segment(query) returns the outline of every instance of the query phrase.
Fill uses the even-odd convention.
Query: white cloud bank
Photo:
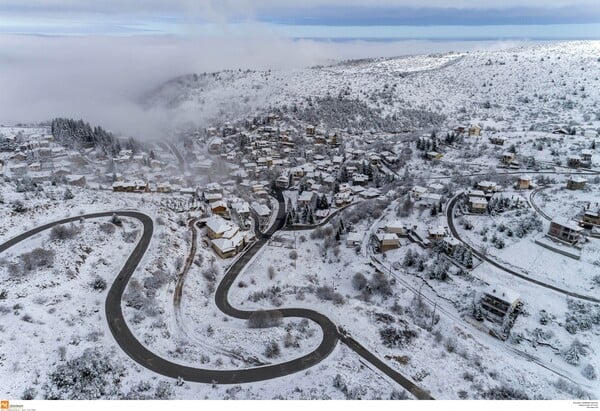
[[[0,122],[5,124],[45,121],[57,116],[80,118],[122,133],[139,137],[155,137],[167,136],[177,114],[160,111],[147,112],[138,105],[137,99],[147,91],[176,76],[195,72],[214,71],[228,68],[273,69],[288,69],[326,63],[341,59],[397,55],[471,49],[479,47],[500,47],[514,44],[407,41],[391,43],[354,42],[332,43],[309,41],[294,41],[258,33],[249,36],[237,37],[200,38],[164,36],[102,37],[49,37],[0,35]]]

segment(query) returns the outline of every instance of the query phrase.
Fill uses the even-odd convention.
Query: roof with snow
[[[507,302],[512,305],[521,298],[517,292],[507,288],[496,285],[491,285],[483,291],[489,295],[495,297],[499,299]]]
[[[562,226],[574,231],[579,232],[583,230],[583,228],[578,225],[573,221],[563,217],[558,216],[560,217],[555,217],[552,221],[552,223]]]
[[[223,234],[236,228],[232,223],[219,216],[213,216],[206,221],[206,225],[209,229],[215,233],[219,234]]]

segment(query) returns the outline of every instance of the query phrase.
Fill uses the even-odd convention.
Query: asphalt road
[[[552,221],[552,218],[548,215],[535,203],[534,199],[538,192],[546,188],[549,188],[549,186],[541,186],[543,187],[536,188],[532,190],[529,196],[529,200],[530,204],[538,214],[548,221]]]
[[[446,211],[446,215],[449,228],[453,236],[464,245],[471,250],[471,252],[479,258],[511,275],[534,284],[551,290],[571,297],[595,303],[600,303],[600,299],[566,290],[530,277],[514,270],[501,264],[495,260],[483,254],[474,248],[464,240],[462,239],[457,230],[454,223],[454,208],[458,200],[464,194],[460,194],[452,198],[448,204]]]
[[[109,328],[120,348],[132,359],[149,370],[168,377],[203,383],[234,384],[266,380],[292,374],[314,366],[329,356],[340,340],[351,349],[414,395],[419,399],[433,399],[430,395],[408,379],[387,365],[359,343],[351,337],[339,331],[337,327],[328,317],[314,310],[298,308],[284,308],[278,310],[284,318],[305,318],[313,321],[322,328],[323,340],[315,350],[299,358],[276,364],[236,370],[218,370],[197,368],[171,362],[153,353],[140,343],[128,327],[123,314],[121,302],[128,282],[143,258],[152,238],[154,226],[151,217],[140,212],[132,211],[111,211],[71,217],[40,226],[16,237],[0,245],[0,253],[20,242],[57,225],[87,219],[110,217],[114,214],[136,219],[143,224],[143,232],[140,239],[117,276],[107,294],[105,312]],[[276,192],[280,205],[275,224],[265,233],[260,235],[257,240],[229,269],[215,292],[216,306],[226,314],[239,319],[248,319],[253,312],[240,310],[232,306],[227,299],[229,290],[245,265],[253,258],[275,232],[283,227],[285,220],[285,207],[281,193]]]

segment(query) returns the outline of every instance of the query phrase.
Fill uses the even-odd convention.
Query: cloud
[[[139,103],[140,96],[167,80],[182,74],[208,72],[229,68],[272,69],[290,69],[326,63],[340,59],[397,55],[469,49],[485,46],[498,47],[495,43],[450,43],[414,41],[377,43],[356,41],[337,43],[304,40],[295,41],[282,37],[274,37],[257,29],[249,36],[193,37],[157,36],[107,37],[80,36],[76,37],[55,37],[0,35],[0,122],[5,123],[45,121],[58,116],[80,118],[124,134],[139,137],[164,138],[169,136],[175,124],[184,120],[192,120],[201,125],[206,113],[143,109]]]
[[[111,13],[126,12],[152,12],[185,11],[195,10],[204,12],[211,11],[221,13],[228,11],[234,13],[241,11],[294,8],[312,8],[317,9],[321,7],[336,6],[403,7],[461,8],[498,9],[518,7],[534,7],[553,8],[568,7],[576,5],[593,5],[598,4],[596,0],[475,0],[455,0],[450,3],[445,0],[371,0],[367,2],[363,0],[219,0],[105,0],[3,0],[0,6],[0,10],[74,11]]]

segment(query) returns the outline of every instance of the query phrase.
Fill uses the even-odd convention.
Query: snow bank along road
[[[88,219],[107,217],[115,215],[137,219],[143,226],[143,234],[110,288],[108,292],[105,307],[106,316],[110,330],[121,349],[135,361],[148,369],[165,376],[194,382],[228,384],[245,383],[270,379],[287,375],[309,368],[326,358],[333,350],[339,340],[411,393],[419,399],[433,399],[430,395],[408,379],[388,366],[354,339],[339,330],[337,326],[327,317],[313,310],[296,308],[286,308],[278,310],[285,317],[306,318],[315,322],[323,329],[323,341],[314,351],[296,359],[277,364],[238,370],[221,370],[201,369],[174,363],[158,356],[142,345],[128,328],[122,312],[121,301],[128,282],[142,259],[151,241],[154,227],[152,218],[145,214],[135,211],[111,211],[71,217],[43,225],[15,237],[0,245],[0,253],[22,241],[57,225]],[[277,193],[280,206],[275,224],[252,245],[230,268],[219,285],[215,294],[216,304],[225,314],[242,319],[248,319],[254,311],[242,311],[231,306],[227,299],[229,289],[243,268],[266,243],[273,233],[282,228],[285,221],[285,209],[282,193]]]

